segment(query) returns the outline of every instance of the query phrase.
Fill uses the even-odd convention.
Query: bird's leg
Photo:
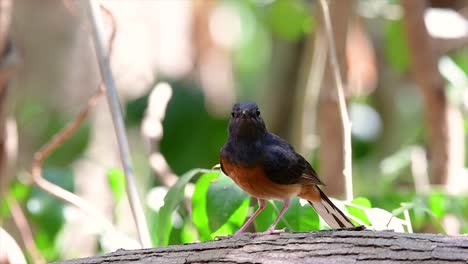
[[[283,202],[283,207],[279,213],[277,217],[273,223],[267,230],[268,231],[263,232],[263,234],[276,234],[283,233],[284,231],[284,229],[279,230],[275,230],[276,225],[278,224],[282,217],[289,207],[290,205],[290,199],[285,199]]]
[[[263,210],[265,209],[266,205],[266,201],[262,199],[258,199],[259,208],[255,211],[253,215],[248,218],[248,219],[244,224],[234,235],[238,235],[244,232],[248,227]]]

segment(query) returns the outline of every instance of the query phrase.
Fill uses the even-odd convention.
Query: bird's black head
[[[235,137],[239,139],[254,140],[262,136],[267,133],[266,127],[264,122],[262,118],[258,107],[256,103],[252,102],[241,102],[234,105],[232,109],[231,116],[229,124],[229,133],[231,137]]]

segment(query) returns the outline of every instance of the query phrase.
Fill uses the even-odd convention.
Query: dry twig
[[[160,151],[160,141],[163,136],[163,122],[167,106],[172,94],[172,89],[170,85],[166,83],[159,83],[154,88],[149,96],[148,105],[145,116],[143,120],[141,129],[143,137],[148,141],[149,148],[149,162],[151,167],[155,173],[156,176],[166,188],[170,188],[177,182],[179,177],[173,172],[164,156]],[[191,212],[191,198],[194,191],[194,186],[192,183],[188,183],[184,192],[185,198],[185,204],[188,211]]]
[[[17,201],[13,197],[7,196],[8,203],[10,208],[11,215],[19,231],[24,244],[28,252],[32,259],[34,264],[41,264],[46,263],[46,261],[39,251],[34,241],[31,229],[26,217]]]
[[[329,59],[333,70],[333,74],[337,91],[338,99],[341,121],[342,121],[343,137],[344,162],[343,173],[345,177],[346,199],[349,201],[353,199],[352,169],[352,162],[351,131],[351,123],[348,116],[344,94],[343,84],[340,72],[336,51],[336,47],[333,35],[333,30],[330,17],[329,8],[327,0],[320,0],[320,5],[322,9],[327,41],[329,46]]]
[[[119,148],[119,152],[126,181],[127,195],[136,225],[141,245],[144,247],[151,247],[151,240],[143,209],[137,190],[131,162],[130,151],[120,105],[109,61],[108,53],[104,46],[104,32],[101,17],[98,13],[97,4],[92,0],[86,1],[86,8],[91,21],[93,32],[93,40],[101,74],[105,84],[107,99],[110,109]]]
[[[37,185],[38,187],[64,201],[73,205],[92,217],[96,219],[99,224],[106,232],[115,233],[116,231],[112,223],[89,203],[80,197],[43,178],[42,173],[42,165],[44,160],[76,131],[87,117],[92,108],[97,104],[99,97],[103,94],[104,90],[101,82],[95,94],[91,97],[83,110],[64,128],[60,131],[46,144],[38,151],[35,153],[32,168],[32,175],[33,183]],[[110,55],[112,52],[116,31],[116,27],[115,20],[111,13],[106,9],[104,9],[111,18],[113,23],[111,35],[108,48]]]
[[[32,168],[32,178],[34,183],[43,190],[75,206],[89,215],[95,218],[104,229],[109,232],[116,232],[111,222],[91,205],[80,197],[66,190],[42,177],[42,165],[44,160],[58,147],[75,132],[86,118],[92,108],[96,105],[98,98],[102,95],[103,91],[99,89],[88,102],[86,106],[65,128],[60,131],[45,145],[41,149],[35,153]]]

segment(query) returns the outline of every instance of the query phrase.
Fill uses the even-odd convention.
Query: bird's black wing
[[[273,134],[269,134],[265,139],[263,145],[264,152],[262,156],[265,167],[265,171],[268,178],[272,181],[278,184],[312,184],[323,185],[316,173],[309,163],[300,155],[296,153],[292,146],[284,140]]]

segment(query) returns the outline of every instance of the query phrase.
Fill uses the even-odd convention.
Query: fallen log
[[[100,256],[70,260],[56,263],[68,264],[139,263],[162,263],[166,264],[199,263],[240,263],[244,264],[265,263],[272,264],[295,263],[392,263],[468,263],[468,235],[450,236],[436,234],[414,233],[398,233],[390,231],[372,231],[326,230],[322,231],[303,233],[285,233],[278,235],[266,235],[254,236],[248,233],[237,237],[230,237],[226,239],[206,242],[136,250],[121,250]]]

